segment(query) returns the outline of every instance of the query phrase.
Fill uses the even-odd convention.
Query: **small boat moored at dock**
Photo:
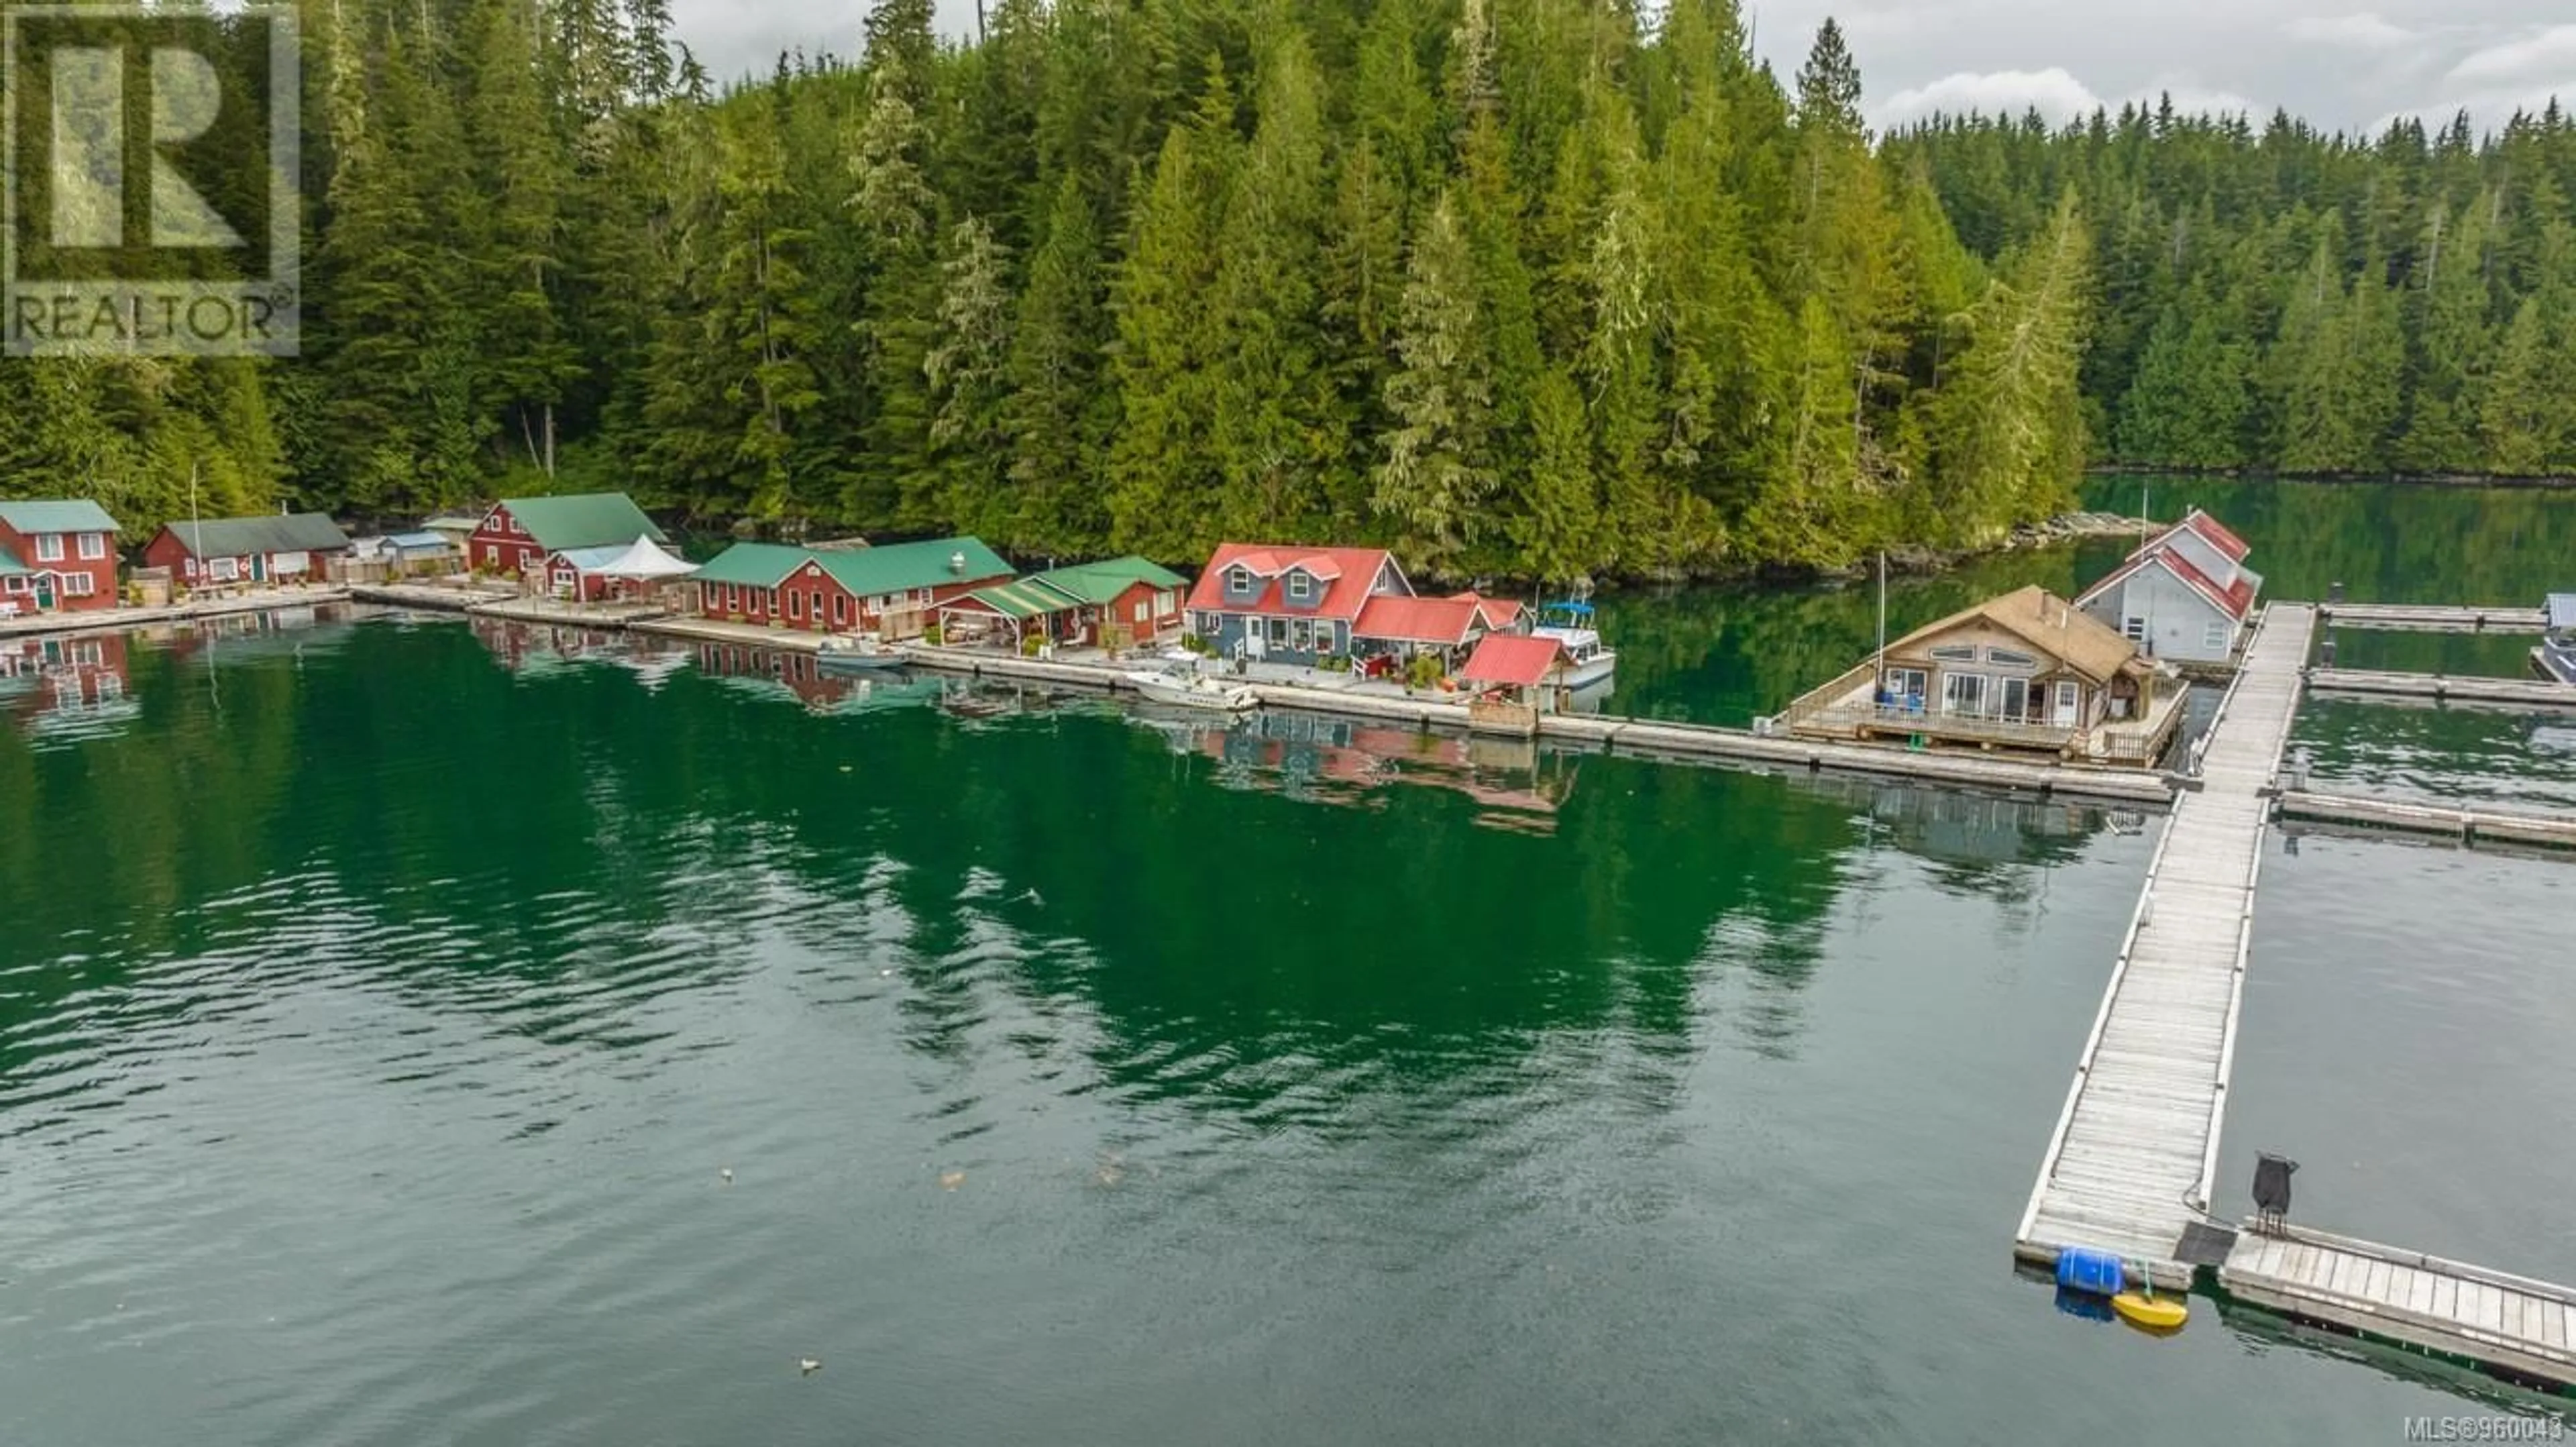
[[[825,639],[818,653],[821,668],[834,672],[863,672],[889,670],[903,667],[908,660],[903,650],[873,637],[843,638]]]
[[[1132,671],[1125,676],[1141,696],[1156,703],[1218,713],[1235,714],[1250,712],[1259,706],[1258,696],[1250,687],[1228,683],[1196,673],[1174,669],[1161,671]]]
[[[1595,626],[1594,605],[1579,599],[1542,604],[1533,635],[1554,639],[1562,646],[1566,661],[1560,685],[1570,689],[1583,689],[1611,678],[1616,668],[1616,651],[1605,647]]]
[[[2547,631],[2531,656],[2534,670],[2541,676],[2563,684],[2576,685],[2576,593],[2562,593],[2549,596],[2545,610]]]

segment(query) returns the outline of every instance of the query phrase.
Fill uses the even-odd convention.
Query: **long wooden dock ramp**
[[[2194,1271],[2181,1246],[2187,1230],[2204,1219],[2210,1199],[2270,801],[2268,796],[2298,705],[2316,611],[2305,604],[2275,604],[2267,608],[2201,750],[2201,790],[2183,796],[2168,820],[2016,1235],[2016,1255],[2046,1265],[2068,1246],[2109,1250],[2143,1266],[2161,1288],[2187,1289]]]

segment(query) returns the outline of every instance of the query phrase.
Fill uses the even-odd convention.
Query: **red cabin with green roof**
[[[626,494],[615,492],[504,499],[489,511],[468,539],[468,564],[475,569],[504,574],[547,576],[557,555],[576,550],[631,546],[639,537],[666,544],[667,537]]]
[[[1013,576],[1007,564],[978,538],[960,537],[912,543],[847,549],[814,549],[766,543],[738,543],[700,569],[694,577],[702,616],[825,632],[881,632],[916,628],[938,604]]]
[[[113,607],[119,602],[115,522],[97,503],[86,500],[0,500],[0,616],[38,612],[81,611]]]

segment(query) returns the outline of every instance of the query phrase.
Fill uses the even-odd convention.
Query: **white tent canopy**
[[[698,567],[670,553],[646,537],[639,536],[633,544],[586,571],[608,578],[650,580],[685,576],[698,571]]]

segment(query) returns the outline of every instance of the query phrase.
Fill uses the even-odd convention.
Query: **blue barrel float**
[[[2115,1296],[2125,1289],[2125,1268],[2122,1258],[2113,1252],[2087,1247],[2068,1247],[2061,1250],[2056,1262],[2056,1282],[2060,1290],[2107,1298]]]

